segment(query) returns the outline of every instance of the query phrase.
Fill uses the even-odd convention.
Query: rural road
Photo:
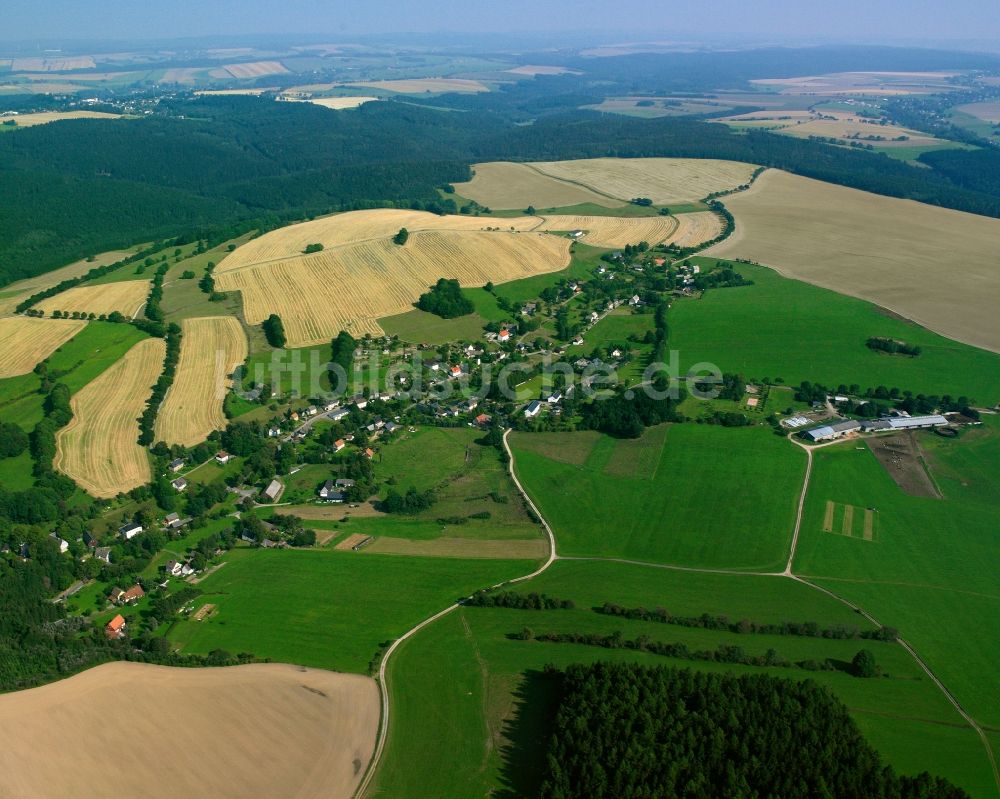
[[[422,621],[396,639],[387,649],[380,662],[377,682],[379,687],[381,704],[381,717],[376,745],[363,778],[354,795],[356,798],[364,796],[370,786],[384,752],[387,737],[391,708],[387,672],[387,666],[391,657],[398,647],[425,627],[461,607],[461,602],[456,602]],[[503,436],[503,445],[508,458],[508,469],[512,480],[532,511],[540,521],[546,532],[549,544],[549,553],[545,562],[531,573],[490,586],[487,590],[493,590],[500,587],[532,579],[547,570],[558,557],[556,550],[556,541],[552,530],[517,478],[514,469],[514,457],[508,442],[508,438],[511,431],[508,427]]]

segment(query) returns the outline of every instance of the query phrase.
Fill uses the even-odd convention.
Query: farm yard
[[[1000,318],[994,311],[1000,299],[1000,275],[994,267],[994,245],[1000,238],[1000,220],[868,193],[774,170],[767,170],[749,190],[727,198],[726,205],[737,221],[734,234],[707,252],[713,256],[751,259],[772,267],[784,275],[870,301],[957,341],[1000,352]]]
[[[598,158],[590,159],[533,163],[533,167],[553,178],[582,186],[595,192],[626,201],[638,197],[650,198],[655,205],[664,205],[701,200],[711,193],[730,190],[749,182],[756,169],[754,165],[740,162],[708,159],[660,158]]]
[[[144,304],[148,295],[150,283],[148,280],[127,280],[107,284],[77,286],[37,303],[34,307],[50,316],[56,311],[60,311],[64,314],[75,312],[100,315],[117,312],[131,318],[136,315]]]
[[[23,375],[31,372],[38,363],[46,358],[57,348],[69,340],[85,327],[86,322],[79,320],[47,320],[22,316],[0,318],[0,379]]]
[[[71,402],[73,418],[56,436],[57,450],[53,466],[95,497],[108,498],[148,482],[151,478],[148,452],[137,441],[139,429],[137,420],[161,371],[165,354],[163,339],[148,338],[134,345],[121,359],[73,395]]]
[[[220,290],[242,292],[247,323],[258,324],[275,312],[282,318],[290,346],[296,347],[328,341],[340,330],[347,330],[355,336],[383,333],[378,318],[406,312],[423,292],[440,277],[457,279],[465,286],[480,286],[492,280],[497,283],[564,269],[569,263],[569,240],[544,234],[445,230],[412,233],[405,246],[395,245],[387,238],[238,269],[225,260],[215,276]]]
[[[0,747],[20,765],[6,772],[6,790],[19,796],[96,796],[141,794],[145,796],[209,795],[234,799],[251,795],[286,795],[351,797],[374,747],[379,715],[378,689],[370,678],[280,664],[256,664],[222,668],[176,668],[127,662],[105,664],[53,684],[0,697]],[[117,750],[124,730],[145,743],[129,754],[129,768],[111,768],[93,752]],[[266,747],[232,745],[235,739],[247,741],[282,740],[281,754],[268,754]],[[60,753],[60,768],[52,768],[48,757],[54,746]]]
[[[232,383],[229,375],[247,359],[248,351],[246,336],[238,320],[229,316],[185,319],[181,323],[182,333],[180,357],[174,382],[168,391],[157,416],[155,431],[156,441],[191,446],[200,442],[211,432],[225,428],[226,418],[222,411],[225,395]]]

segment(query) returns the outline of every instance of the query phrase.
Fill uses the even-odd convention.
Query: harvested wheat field
[[[50,315],[57,310],[66,313],[76,312],[100,314],[109,314],[116,311],[131,319],[145,303],[150,289],[150,280],[129,280],[90,286],[86,285],[74,287],[37,303],[34,307]]]
[[[148,338],[134,345],[125,356],[80,390],[71,399],[73,418],[56,436],[57,451],[53,463],[54,468],[71,478],[92,496],[108,499],[150,481],[151,477],[147,451],[137,443],[139,432],[138,419],[162,370],[165,353],[165,341],[159,338]]]
[[[12,71],[48,72],[66,70],[94,69],[97,65],[91,56],[82,56],[54,57],[47,58],[37,57],[15,58],[11,64]]]
[[[458,231],[479,231],[495,227],[510,230],[528,231],[538,226],[541,221],[535,217],[523,217],[506,219],[452,215],[441,216],[421,211],[379,209],[342,213],[278,229],[248,242],[226,257],[218,266],[215,272],[216,276],[261,263],[300,255],[308,244],[319,243],[328,249],[340,246],[393,237],[403,226],[411,233],[439,230]]]
[[[193,92],[195,96],[260,96],[269,92],[277,92],[281,91],[280,87],[267,87],[263,88],[249,88],[235,89],[213,90],[201,90]]]
[[[232,383],[231,376],[234,370],[247,359],[248,345],[242,326],[235,317],[225,316],[184,319],[181,324],[182,330],[181,351],[174,382],[168,391],[158,414],[155,429],[155,439],[173,445],[192,446],[202,441],[214,430],[220,430],[227,426],[222,404]]]
[[[640,197],[648,198],[658,205],[699,200],[714,192],[730,190],[749,182],[756,167],[742,162],[708,159],[664,158],[598,158],[590,159],[534,163],[534,167],[544,173],[560,180],[572,182],[599,193],[624,200]]]
[[[489,87],[477,80],[452,78],[422,78],[418,79],[408,79],[373,81],[366,81],[342,84],[346,86],[375,89],[405,94],[428,93],[445,93],[456,92],[469,93],[490,92]]]
[[[93,268],[112,264],[131,255],[132,251],[116,250],[95,255],[93,262],[82,259],[73,263],[34,277],[24,279],[0,288],[0,314],[11,312],[21,301],[37,291],[56,285],[64,280],[83,276]]]
[[[1000,102],[981,102],[965,104],[958,106],[955,110],[969,114],[987,122],[995,124],[1000,124]]]
[[[723,221],[718,215],[710,211],[681,214],[677,217],[678,227],[668,242],[683,248],[698,246],[715,238],[723,232]]]
[[[367,677],[279,664],[256,664],[223,668],[176,668],[119,661],[102,665],[54,684],[0,696],[0,762],[4,775],[4,796],[16,798],[137,796],[166,798],[179,796],[244,797],[351,797],[373,752],[380,708],[376,683]]]
[[[405,247],[393,244],[389,236],[352,245],[345,245],[307,256],[300,255],[233,270],[216,270],[216,282],[221,291],[242,291],[246,321],[257,325],[273,312],[281,316],[290,348],[327,342],[341,330],[347,330],[357,337],[366,333],[383,334],[377,319],[410,310],[414,301],[440,277],[457,279],[466,287],[480,286],[489,281],[497,283],[563,269],[569,264],[569,239],[541,233],[434,230],[412,233]]]
[[[16,115],[15,119],[18,127],[30,127],[60,121],[82,119],[115,119],[122,118],[120,114],[81,110],[77,111],[53,112],[42,112]]]
[[[585,187],[557,179],[544,174],[529,164],[510,162],[486,162],[473,165],[474,175],[470,182],[453,184],[458,195],[471,199],[484,206],[498,210],[521,209],[533,204],[536,208],[553,208],[588,203],[609,207],[621,207],[621,200],[597,193]]]
[[[308,101],[313,104],[334,110],[343,110],[355,108],[365,103],[379,100],[379,97],[367,96],[356,96],[352,97],[339,97],[315,98]]]
[[[539,230],[562,231],[584,230],[585,234],[578,239],[587,244],[600,247],[622,247],[644,241],[651,245],[670,240],[679,224],[677,219],[667,216],[640,217],[582,216],[576,215],[545,216]]]
[[[234,78],[241,79],[255,78],[269,75],[284,74],[289,74],[289,70],[284,67],[279,61],[259,61],[250,63],[232,64],[223,65],[223,69]]]
[[[87,324],[83,320],[50,320],[21,316],[0,318],[0,379],[26,374],[56,349],[75,335]]]
[[[860,191],[768,169],[747,192],[728,197],[726,203],[737,223],[734,234],[708,251],[713,256],[754,259],[786,275],[873,302],[948,337],[1000,353],[1000,271],[995,250],[1000,239],[1000,220]]]

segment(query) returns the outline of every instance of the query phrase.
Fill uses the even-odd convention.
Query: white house
[[[224,451],[220,451],[215,455],[215,459],[218,464],[223,465],[228,463],[232,458],[230,454]]]
[[[534,400],[525,407],[524,412],[525,417],[532,418],[538,415],[541,409],[541,404],[538,400]]]
[[[173,488],[177,491],[183,491],[188,487],[188,482],[185,478],[181,477],[174,480],[171,484]]]
[[[137,523],[129,522],[119,528],[119,535],[128,540],[143,532],[143,527]]]
[[[50,536],[52,538],[58,543],[60,554],[65,554],[69,549],[69,543],[60,537],[55,533],[51,533]]]

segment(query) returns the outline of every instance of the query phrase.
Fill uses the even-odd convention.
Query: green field
[[[1000,651],[1000,601],[995,554],[1000,541],[995,519],[1000,518],[1000,501],[996,493],[996,474],[1000,473],[1000,426],[995,417],[986,417],[982,428],[967,431],[960,439],[946,439],[930,434],[917,437],[927,454],[931,473],[944,496],[943,500],[910,496],[900,489],[867,449],[846,444],[817,452],[794,570],[862,605],[884,623],[899,628],[972,715],[985,725],[1000,726],[1000,690],[994,677]],[[823,531],[826,502],[876,509],[877,527],[873,541]]]
[[[259,657],[320,668],[365,673],[381,645],[405,632],[416,623],[476,589],[531,571],[531,563],[520,561],[419,558],[374,555],[360,556],[352,552],[236,549],[224,556],[225,565],[198,585],[205,592],[194,604],[215,603],[218,611],[206,621],[178,621],[168,634],[171,642],[185,652],[206,653],[218,647],[233,652],[252,652]]]
[[[440,344],[450,342],[482,340],[484,327],[489,320],[474,312],[454,319],[444,319],[436,315],[418,309],[414,309],[404,313],[380,319],[379,323],[388,335],[397,336],[403,341],[414,343]],[[476,292],[486,293],[479,289],[466,289],[465,293]]]
[[[554,698],[541,672],[548,663],[563,667],[571,663],[616,660],[746,673],[763,671],[794,679],[812,678],[829,687],[847,705],[872,744],[897,768],[913,773],[926,769],[949,777],[981,796],[993,782],[981,743],[903,649],[893,644],[864,642],[890,677],[862,681],[840,672],[805,672],[800,669],[747,667],[676,660],[627,650],[513,640],[508,636],[528,625],[537,632],[620,632],[629,639],[646,634],[654,641],[683,641],[693,648],[713,648],[721,643],[737,643],[753,654],[771,647],[788,659],[849,659],[863,644],[857,641],[777,636],[747,636],[607,617],[591,612],[590,605],[605,601],[666,606],[672,612],[693,615],[728,612],[731,618],[816,620],[828,624],[858,624],[858,617],[821,593],[780,577],[700,575],[614,563],[556,563],[548,572],[518,588],[575,600],[576,610],[547,611],[465,608],[436,622],[402,645],[389,665],[392,711],[387,748],[373,794],[390,797],[425,796],[536,795],[538,775],[544,764],[544,737]],[[429,718],[434,720],[435,735],[424,735]]]
[[[698,361],[711,361],[727,372],[738,372],[749,378],[782,378],[790,385],[806,380],[834,387],[858,383],[862,389],[881,385],[928,394],[966,395],[986,404],[1000,401],[1000,355],[955,342],[891,315],[872,304],[784,277],[767,268],[735,263],[736,270],[755,283],[751,286],[710,290],[700,299],[681,299],[673,303],[669,315],[669,347],[680,351],[681,365],[685,370]],[[914,358],[877,353],[864,345],[870,336],[890,337],[923,347],[922,354]],[[694,259],[702,263],[715,263],[714,259]]]
[[[648,429],[641,440],[618,440],[589,433],[514,434],[511,439],[517,474],[558,537],[560,554],[580,556],[609,556],[692,567],[774,571],[784,566],[794,522],[795,508],[805,468],[805,454],[764,427],[733,429],[704,425],[684,424]]]

